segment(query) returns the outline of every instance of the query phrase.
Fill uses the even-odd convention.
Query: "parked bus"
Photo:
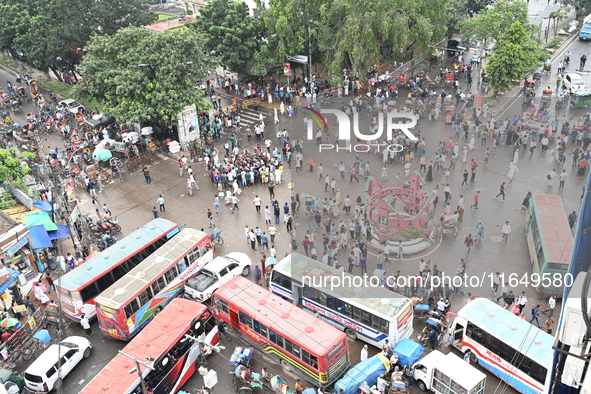
[[[551,295],[562,296],[565,283],[571,287],[574,278],[568,272],[569,265],[571,260],[574,242],[571,231],[561,198],[555,195],[541,194],[534,194],[530,198],[526,214],[526,235],[530,256],[533,266],[533,274],[531,278],[531,285],[541,292]]]
[[[157,394],[177,393],[199,366],[199,362],[208,351],[202,353],[201,345],[186,335],[198,338],[207,344],[216,345],[219,337],[215,320],[206,306],[194,301],[176,298],[137,335],[121,352],[149,365],[153,370],[148,369],[140,364],[142,379],[145,386],[143,391],[138,372],[133,369],[138,367],[131,359],[121,354],[116,355],[82,390],[79,394],[98,394],[109,393],[126,394],[147,392]]]
[[[491,301],[484,298],[476,298],[461,309],[452,324],[448,342],[463,352],[471,348],[471,360],[487,369],[521,393],[530,394],[536,394],[547,393],[550,384],[554,337],[550,335]]]
[[[345,334],[311,314],[293,305],[262,287],[239,275],[216,290],[213,296],[213,313],[219,319],[228,323],[234,331],[242,334],[245,339],[280,363],[284,369],[295,373],[316,386],[325,387],[335,383],[350,367],[348,341]]]
[[[94,302],[94,298],[112,285],[145,259],[179,232],[179,226],[172,222],[164,219],[154,219],[118,242],[63,276],[57,282],[57,288],[60,293],[60,305],[66,316],[75,321],[79,321],[81,315],[85,314],[88,319],[93,318],[96,314]]]
[[[331,287],[331,282],[320,283],[323,278],[360,278],[341,271],[297,253],[291,253],[277,264],[271,273],[270,290],[274,293],[311,312],[317,312],[319,316],[346,333],[349,338],[361,340],[376,347],[381,347],[386,337],[394,345],[404,338],[411,337],[413,329],[413,309],[412,300],[378,285],[357,287],[346,284]]]
[[[178,234],[95,298],[96,311],[100,329],[106,335],[123,340],[128,340],[137,333],[174,298],[181,292],[186,281],[194,276],[203,265],[213,260],[214,256],[214,250],[209,235],[201,231],[189,228],[184,228]]]

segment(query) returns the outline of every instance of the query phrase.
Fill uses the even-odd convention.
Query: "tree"
[[[512,81],[516,80],[519,81],[531,72],[539,62],[542,51],[538,43],[531,38],[526,28],[520,22],[516,21],[509,26],[494,48],[494,55],[491,57],[486,66],[486,71],[490,78],[491,87],[496,90],[506,90],[512,87]]]
[[[570,10],[570,6],[566,6],[568,7],[562,8],[562,7],[555,11],[549,14],[549,18],[553,23],[554,29],[554,33],[556,36],[558,28],[558,23],[562,20],[567,18]]]
[[[453,0],[448,3],[447,11],[449,15],[448,28],[448,33],[455,33],[459,31],[457,26],[459,22],[464,20],[471,14],[477,14],[488,4],[483,0]]]
[[[224,0],[213,0],[212,2],[200,10],[201,15],[196,22],[189,26],[194,29],[203,33],[205,37],[205,49],[220,56],[223,65],[241,75],[251,75],[251,62],[260,50],[264,35],[264,24],[260,18],[250,16],[247,5],[243,1],[231,2]]]
[[[571,6],[575,9],[576,19],[580,19],[585,16],[589,15],[591,12],[591,0],[564,0],[560,2],[560,3],[566,6]]]
[[[87,48],[87,54],[81,65],[84,69],[85,84],[75,85],[74,97],[91,97],[104,104],[104,111],[122,121],[133,122],[152,121],[163,126],[173,125],[177,115],[186,105],[195,104],[199,111],[209,110],[210,104],[203,99],[203,93],[195,86],[213,70],[218,60],[204,52],[205,38],[194,29],[177,29],[156,33],[140,28],[119,29],[113,36],[101,35],[94,36]]]
[[[18,151],[14,147],[12,150],[0,149],[0,182],[14,188],[17,188],[26,191],[26,187],[22,181],[25,175],[29,174],[30,168],[25,163],[17,158]],[[26,157],[30,158],[30,154]]]
[[[330,74],[338,74],[344,66],[361,75],[365,75],[368,68],[384,59],[394,59],[410,50],[428,50],[432,42],[445,36],[448,15],[445,11],[449,0],[377,0],[373,1],[357,0],[333,0],[321,6],[321,19],[318,36],[320,47],[325,53],[325,63]]]
[[[533,33],[534,27],[529,24],[528,8],[526,3],[519,1],[508,3],[504,0],[500,0],[491,7],[487,9],[482,10],[482,12],[475,17],[458,22],[457,26],[459,31],[463,34],[463,41],[472,44],[490,38],[497,43],[509,26],[518,21],[523,26]]]

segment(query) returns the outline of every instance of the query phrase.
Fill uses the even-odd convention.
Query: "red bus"
[[[153,370],[140,366],[146,391],[155,394],[163,394],[176,393],[191,376],[199,366],[197,360],[202,355],[199,344],[186,337],[186,334],[195,337],[204,337],[203,342],[214,345],[218,342],[219,336],[215,320],[206,306],[200,303],[185,299],[175,298],[131,341],[127,345],[122,352],[140,361],[148,364]],[[79,394],[97,394],[112,393],[123,394],[142,393],[141,382],[137,371],[135,361],[119,353],[114,359],[109,362],[82,390]]]
[[[332,385],[346,372],[350,365],[348,344],[346,334],[308,312],[301,309],[264,288],[243,277],[236,277],[217,289],[213,296],[213,314],[219,319],[229,324],[235,332],[241,333],[245,339],[279,362],[285,370],[293,372],[316,386],[324,387]]]
[[[79,321],[83,313],[90,319],[96,316],[94,298],[107,289],[168,241],[180,231],[179,226],[173,222],[163,219],[154,219],[113,245],[63,276],[57,282],[57,289],[60,294],[60,305],[66,316],[75,321]]]

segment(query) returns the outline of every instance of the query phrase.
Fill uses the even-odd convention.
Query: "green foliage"
[[[486,6],[486,2],[482,0],[453,0],[448,3],[447,12],[449,16],[448,27],[448,34],[455,33],[459,31],[457,26],[460,21],[467,19],[470,11],[477,14]]]
[[[85,46],[92,34],[98,32],[112,34],[120,28],[145,25],[154,20],[155,16],[141,0],[78,0],[74,1],[62,0],[0,0],[0,45],[13,51],[18,48],[23,50],[26,61],[42,71],[54,70],[56,72],[63,67],[73,70],[75,65],[80,62],[82,55],[79,49]]]
[[[30,170],[28,166],[23,164],[16,156],[18,152],[16,149],[10,151],[5,149],[0,149],[0,183],[2,183],[10,185],[14,182],[20,182],[22,179]]]
[[[552,48],[554,49],[559,48],[563,41],[564,40],[559,37],[554,37],[547,45],[546,43],[546,48]]]
[[[176,115],[187,105],[195,103],[199,111],[208,110],[210,106],[203,98],[203,93],[194,87],[216,67],[217,59],[204,52],[204,37],[194,29],[165,31],[161,33],[154,33],[142,28],[121,29],[112,36],[100,35],[94,36],[88,46],[88,52],[83,62],[85,83],[76,85],[73,90],[74,97],[91,98],[103,103],[105,111],[119,120],[129,122],[153,121],[163,126],[169,126],[176,122]]]
[[[0,209],[7,209],[13,207],[17,205],[17,203],[13,196],[8,190],[4,189],[1,194],[0,197]]]
[[[528,10],[526,2],[518,1],[508,3],[504,0],[500,0],[494,4],[492,8],[482,10],[480,14],[473,18],[460,21],[457,25],[458,30],[463,34],[463,40],[469,44],[473,44],[480,41],[491,39],[497,43],[507,29],[515,22],[520,22],[522,26],[526,26],[530,33],[534,31],[533,27],[528,25],[529,21]]]
[[[176,15],[171,14],[167,13],[163,13],[157,12],[159,13],[155,13],[157,17],[157,22],[164,21],[170,19],[176,18]]]
[[[521,80],[535,68],[539,61],[541,50],[540,45],[532,39],[527,31],[520,22],[516,21],[509,26],[494,49],[494,54],[487,63],[486,71],[490,78],[490,85],[496,90],[506,90],[512,87],[512,80]]]
[[[447,23],[449,16],[446,11],[449,0],[378,0],[374,1],[356,0],[334,0],[321,6],[321,23],[317,26],[320,47],[325,55],[324,63],[328,69],[328,74],[338,74],[344,66],[363,77],[370,66],[390,57],[398,56],[410,50],[419,50],[430,51],[429,44],[445,36]]]
[[[591,13],[591,0],[562,0],[560,3],[567,6],[572,6],[575,11],[577,19],[581,19]]]
[[[214,0],[200,10],[201,15],[196,22],[189,25],[196,31],[202,32],[205,38],[205,49],[220,56],[222,64],[240,75],[251,75],[251,63],[261,49],[265,34],[263,21],[259,18],[249,16],[248,6],[243,1],[231,2],[224,0]]]

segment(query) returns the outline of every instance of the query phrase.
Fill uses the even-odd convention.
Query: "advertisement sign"
[[[76,205],[73,209],[71,213],[71,217],[70,218],[71,223],[74,223],[78,219],[80,215],[80,211],[78,205]]]
[[[177,115],[178,123],[179,143],[183,150],[188,150],[188,146],[190,142],[195,141],[200,141],[199,130],[198,117],[198,113],[195,105],[189,105],[191,106],[186,106],[184,110]]]
[[[290,63],[284,63],[284,75],[289,76],[291,75],[291,67]]]

